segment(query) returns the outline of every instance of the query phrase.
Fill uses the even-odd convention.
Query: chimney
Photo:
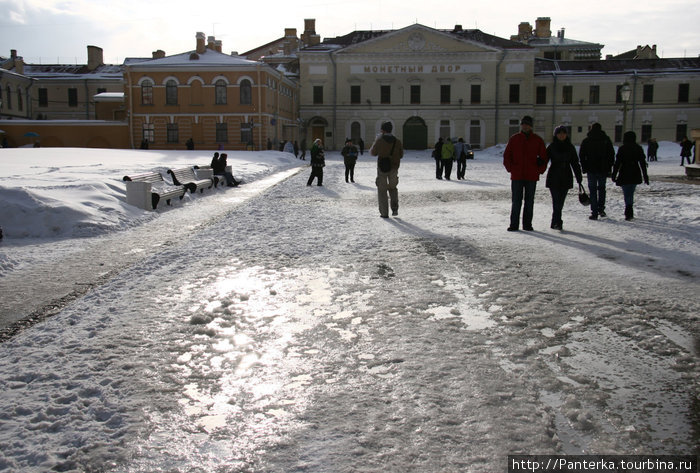
[[[215,37],[213,36],[208,36],[207,39],[207,49],[212,50],[216,49],[215,48]]]
[[[152,54],[153,59],[161,59],[165,57],[165,51],[161,50],[156,50],[158,51],[154,51]]]
[[[561,28],[561,29],[558,34],[558,37],[562,39],[562,41],[565,37],[565,28]]]
[[[516,38],[518,40],[525,40],[529,39],[532,35],[532,27],[530,23],[528,22],[521,22],[518,26],[518,34]]]
[[[15,49],[11,49],[11,59],[13,59],[17,58],[17,50]]]
[[[550,30],[551,19],[548,17],[539,17],[536,21],[536,26],[535,30],[537,38],[547,38],[551,37],[551,28]]]
[[[301,37],[302,41],[305,46],[311,46],[316,45],[320,43],[320,36],[316,34],[315,29],[315,19],[305,19],[305,30]]]
[[[14,62],[14,72],[18,74],[23,75],[24,73],[24,62],[22,57],[15,57]]]
[[[196,35],[196,53],[199,54],[203,54],[205,51],[205,34],[202,32],[197,32]]]
[[[103,58],[103,49],[96,46],[92,46],[88,45],[87,48],[88,63],[87,66],[89,71],[94,71],[100,66],[104,65]]]
[[[462,25],[460,24],[456,24],[454,28],[454,32],[462,32],[463,30]]]
[[[222,40],[216,40],[215,43],[215,51],[219,52],[220,54],[222,51]]]

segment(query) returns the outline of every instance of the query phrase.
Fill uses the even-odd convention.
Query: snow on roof
[[[256,61],[252,61],[240,56],[233,56],[208,49],[203,53],[199,54],[194,50],[158,59],[142,60],[134,60],[128,65],[132,67],[163,68],[169,68],[173,66],[186,67],[219,66],[251,66],[261,64]]]

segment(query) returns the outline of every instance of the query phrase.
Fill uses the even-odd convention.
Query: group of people
[[[590,197],[591,221],[605,216],[606,182],[608,177],[622,189],[625,203],[625,220],[634,219],[634,194],[637,185],[643,183],[649,184],[646,159],[643,149],[636,141],[636,134],[630,130],[624,133],[623,142],[616,155],[611,141],[599,123],[594,123],[582,143],[578,155],[570,139],[566,126],[559,126],[555,129],[551,144],[546,148],[543,139],[533,132],[533,119],[529,116],[524,116],[521,121],[521,131],[510,138],[504,152],[504,166],[511,175],[511,188],[512,200],[509,231],[518,231],[522,208],[522,228],[527,231],[533,231],[532,223],[535,192],[539,176],[547,171],[546,186],[550,190],[553,206],[551,224],[552,229],[563,230],[562,211],[566,197],[573,184],[574,176],[582,192],[582,174],[587,174]]]
[[[468,146],[460,136],[454,144],[450,138],[444,139],[440,137],[434,147],[432,155],[436,163],[436,178],[450,180],[453,164],[453,162],[457,161],[457,180],[465,180],[467,155]]]
[[[231,172],[227,168],[227,154],[222,152],[221,156],[218,152],[215,152],[210,165],[215,176],[223,176],[227,183],[227,186],[232,187],[239,186],[240,182],[236,180]]]

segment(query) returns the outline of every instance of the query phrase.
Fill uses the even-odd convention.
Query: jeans
[[[449,181],[451,177],[452,167],[453,164],[452,159],[442,159],[441,165],[444,172],[444,178]]]
[[[632,207],[634,203],[634,195],[637,184],[627,184],[621,186],[623,193],[625,205],[627,207]]]
[[[511,180],[512,200],[512,205],[510,217],[510,227],[516,229],[519,227],[521,207],[523,203],[524,196],[524,205],[522,221],[523,223],[523,228],[528,228],[532,227],[534,200],[537,182],[524,180]]]
[[[563,225],[562,216],[562,212],[566,197],[568,193],[568,189],[562,188],[550,188],[550,193],[551,193],[553,209],[552,216],[552,224]]]
[[[465,178],[466,170],[466,159],[461,159],[457,161],[457,178],[459,179],[463,179]]]
[[[591,203],[590,204],[592,214],[596,216],[605,210],[606,192],[606,186],[607,174],[588,173],[587,177],[588,179],[588,185]]]

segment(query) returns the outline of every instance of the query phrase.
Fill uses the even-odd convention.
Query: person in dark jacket
[[[687,158],[688,164],[692,164],[696,161],[693,159],[691,163],[691,156],[693,156],[692,150],[695,145],[695,143],[691,141],[685,135],[680,144],[681,148],[681,166],[683,166],[686,158]]]
[[[623,144],[618,150],[612,173],[612,181],[622,188],[625,204],[625,220],[632,220],[634,217],[633,205],[634,203],[634,193],[637,185],[643,182],[649,186],[649,180],[647,172],[647,166],[643,149],[640,145],[636,143],[636,133],[629,131],[623,135]]]
[[[346,183],[350,182],[354,183],[354,170],[357,160],[358,155],[358,151],[357,147],[353,144],[351,139],[347,138],[344,147],[341,151],[341,155],[344,157],[345,171],[345,179]]]
[[[229,187],[234,187],[238,186],[241,182],[236,181],[232,173],[226,169],[227,167],[227,154],[223,153],[217,158],[219,153],[215,153],[211,163],[212,170],[214,175],[224,176]]]
[[[559,126],[555,129],[553,141],[547,148],[547,155],[550,162],[550,166],[546,178],[546,187],[549,188],[552,198],[553,211],[552,216],[551,229],[563,230],[562,212],[565,200],[569,191],[573,186],[573,178],[575,174],[577,184],[581,185],[582,179],[582,175],[578,157],[575,147],[571,143],[568,134],[567,128],[563,126]]]
[[[599,123],[594,123],[591,128],[586,138],[582,141],[579,152],[580,163],[582,168],[582,172],[587,174],[589,192],[591,203],[591,220],[597,220],[599,216],[605,217],[606,189],[606,181],[611,172],[615,157],[615,152],[611,140],[603,130]]]
[[[194,150],[194,142],[192,138],[189,138],[186,142],[186,146],[187,150]]]
[[[536,187],[539,176],[547,170],[547,152],[543,139],[533,132],[533,118],[526,115],[521,119],[521,131],[510,137],[503,155],[503,165],[511,175],[511,181],[512,203],[508,231],[518,231],[521,211],[522,206],[522,219],[523,229],[527,231],[533,231],[532,224]]]
[[[317,186],[323,186],[323,169],[325,166],[325,159],[323,147],[321,140],[322,139],[316,138],[313,143],[310,151],[311,159],[311,165],[312,169],[311,174],[307,182],[307,186],[311,186],[314,178],[317,178]]]
[[[654,161],[658,161],[657,157],[657,153],[659,146],[657,141],[655,138],[651,138],[648,140],[647,147],[647,160],[650,162]]]
[[[442,149],[444,142],[442,137],[440,137],[434,147],[432,155],[436,162],[436,179],[442,179],[442,159],[441,161],[442,153]]]

